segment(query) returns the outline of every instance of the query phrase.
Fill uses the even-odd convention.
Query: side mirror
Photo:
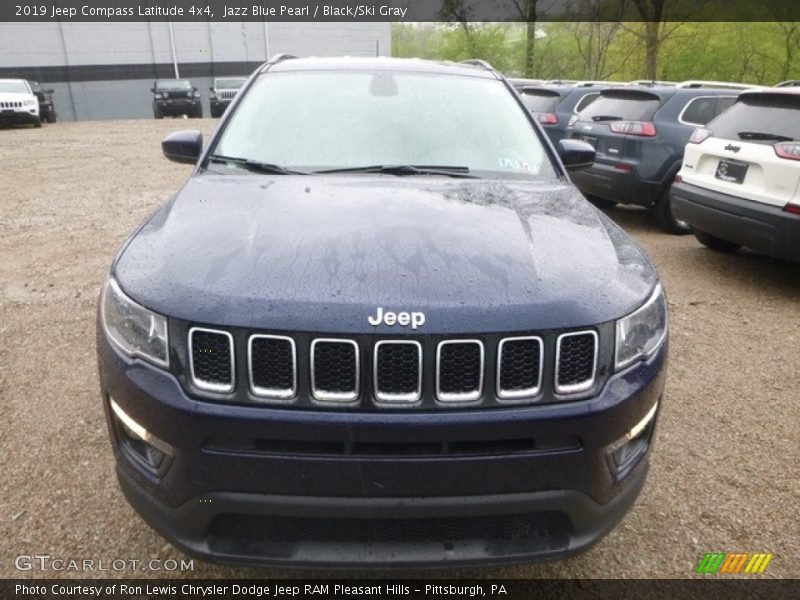
[[[213,87],[209,87],[209,89],[212,93],[214,91],[214,87],[212,86]]]
[[[558,142],[557,150],[562,162],[567,170],[578,170],[587,168],[592,166],[596,157],[595,147],[584,141],[572,139],[563,139]]]
[[[153,87],[151,88],[150,89],[151,93],[155,93],[155,88]]]
[[[162,141],[162,151],[165,157],[171,161],[180,163],[195,164],[201,153],[203,144],[201,131],[191,131],[183,131],[170,134]]]
[[[193,90],[195,93],[198,92],[198,87],[193,87]]]

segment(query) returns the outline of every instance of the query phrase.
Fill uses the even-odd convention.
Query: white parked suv
[[[709,248],[721,251],[733,251],[743,246],[776,258],[800,261],[800,88],[785,87],[742,92],[734,105],[703,128],[696,129],[686,147],[682,166],[671,189],[671,206],[674,216],[690,224],[698,240]]]
[[[7,124],[30,123],[37,127],[41,127],[41,123],[38,100],[32,91],[27,81],[22,79],[0,79],[0,124]]]

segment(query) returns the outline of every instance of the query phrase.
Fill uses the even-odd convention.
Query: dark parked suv
[[[685,147],[694,129],[707,123],[734,103],[739,92],[749,86],[708,82],[686,82],[673,86],[650,86],[638,85],[604,90],[599,97],[571,121],[568,134],[570,138],[588,141],[597,149],[595,166],[574,175],[573,179],[578,188],[600,207],[609,207],[619,203],[643,206],[650,209],[664,230],[675,234],[689,233],[690,229],[686,223],[675,218],[671,210],[669,196],[670,185],[681,166]]]
[[[239,90],[246,81],[246,77],[235,77],[231,78],[218,78],[214,79],[212,87],[210,89],[210,116],[213,118],[219,118],[235,98]]]
[[[116,456],[118,480],[128,500],[149,524],[182,550],[219,561],[274,564],[404,566],[556,558],[585,549],[615,527],[643,486],[667,368],[667,308],[659,277],[641,248],[573,188],[566,170],[591,165],[594,152],[586,143],[564,139],[557,154],[509,84],[485,63],[460,64],[388,59],[281,58],[260,67],[204,149],[200,132],[173,133],[161,146],[169,159],[196,165],[186,184],[130,237],[114,260],[98,306],[97,346],[102,400]]]
[[[597,98],[602,90],[619,84],[608,82],[579,82],[575,84],[561,84],[557,83],[545,85],[524,87],[519,90],[525,104],[533,112],[541,126],[553,143],[557,143],[566,136],[568,125],[575,115],[586,107]]]
[[[187,80],[176,80],[161,79],[155,80],[150,92],[153,92],[153,114],[156,119],[160,119],[166,116],[177,116],[186,115],[192,118],[202,118],[203,112],[201,98],[197,88],[192,86],[191,82]]]
[[[39,82],[33,81],[28,81],[31,88],[31,90],[38,100],[39,108],[39,115],[41,120],[50,123],[56,123],[56,113],[53,100],[54,89],[44,88]]]

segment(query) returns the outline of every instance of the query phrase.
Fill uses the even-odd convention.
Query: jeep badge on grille
[[[383,324],[390,326],[397,324],[403,326],[411,325],[413,331],[425,323],[425,314],[422,312],[408,312],[404,311],[400,312],[384,311],[383,307],[378,307],[376,316],[368,316],[368,321],[371,325],[376,326]]]

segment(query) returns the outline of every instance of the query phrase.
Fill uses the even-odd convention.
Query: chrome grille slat
[[[544,344],[542,338],[537,336],[506,337],[500,341],[498,345],[496,378],[497,384],[497,397],[502,401],[522,401],[530,399],[538,395],[542,388],[542,378],[544,359]],[[510,369],[528,369],[521,373],[508,374]],[[530,381],[531,377],[535,372],[535,379]],[[520,357],[520,347],[522,352]]]
[[[248,369],[251,391],[255,396],[276,400],[290,400],[297,394],[297,357],[295,341],[290,337],[274,335],[257,334],[250,336],[248,342]],[[272,377],[271,383],[288,383],[288,385],[265,385],[265,377]],[[287,359],[287,350],[290,363],[288,374],[285,365],[280,363]],[[289,347],[281,350],[275,346],[285,345]],[[262,372],[265,367],[267,372]]]
[[[190,366],[190,374],[192,382],[197,388],[211,392],[228,393],[235,389],[235,356],[233,338],[231,334],[227,331],[198,327],[194,327],[189,330],[188,337],[188,350]],[[224,338],[227,345],[227,356],[223,355],[226,348],[219,347],[220,338]],[[207,358],[202,355],[207,352],[211,356]]]
[[[593,329],[559,334],[556,344],[556,365],[554,379],[554,389],[557,394],[574,394],[590,390],[594,385],[597,371],[598,349],[598,335]]]
[[[422,347],[419,342],[406,340],[394,341],[383,340],[375,344],[373,359],[373,382],[376,400],[380,402],[395,403],[414,403],[421,399],[423,360]],[[405,356],[388,357],[386,353],[391,352],[392,347],[403,349]],[[411,352],[407,352],[408,348],[416,351],[416,358]],[[413,388],[406,384],[413,383]],[[388,391],[388,387],[396,388]],[[386,364],[391,360],[393,364]]]
[[[472,339],[454,339],[440,342],[437,347],[436,360],[436,396],[439,401],[445,403],[470,402],[480,399],[483,391],[483,374],[485,362],[485,357],[483,344],[480,340]],[[453,378],[450,370],[461,371],[461,378],[472,378],[476,382],[467,381],[467,385],[459,385],[448,380]],[[475,364],[475,356],[470,354],[469,346],[478,348],[477,364]],[[458,363],[465,363],[466,369],[459,369]],[[443,375],[443,368],[448,370]]]
[[[318,401],[329,402],[351,402],[358,399],[360,390],[360,365],[359,346],[355,341],[346,339],[318,338],[312,341],[310,351],[311,359],[311,389],[313,397]],[[344,360],[339,361],[340,363],[348,361],[352,363],[352,377],[348,372],[338,375],[330,371],[343,368],[350,372],[350,365],[328,365],[327,362],[332,359],[325,355],[318,355],[318,349],[323,349],[322,352],[338,352]],[[352,356],[348,358],[349,352],[342,347],[349,345],[352,349]],[[348,384],[347,379],[352,380],[352,385]],[[334,380],[339,377],[339,382]]]

